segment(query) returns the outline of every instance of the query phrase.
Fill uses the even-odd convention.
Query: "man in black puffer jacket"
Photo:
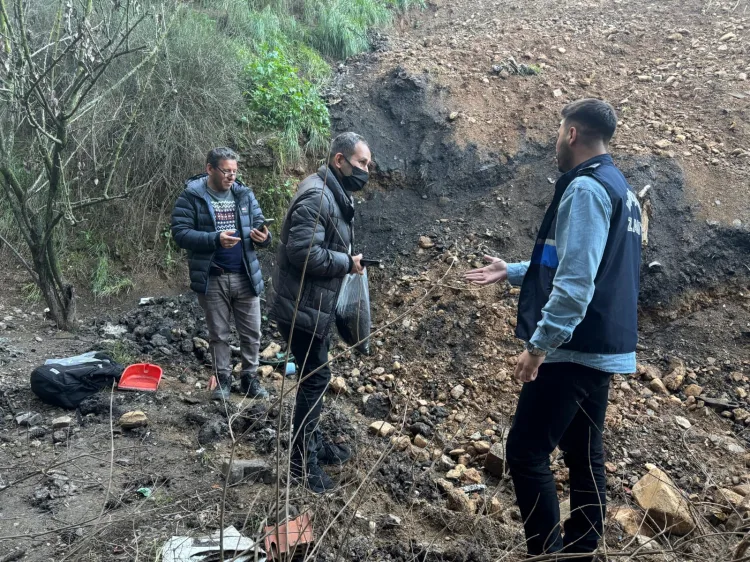
[[[271,241],[271,234],[264,225],[265,219],[252,191],[237,179],[237,153],[227,148],[215,148],[208,153],[205,173],[189,179],[173,210],[171,227],[173,238],[178,246],[188,251],[191,287],[196,292],[205,314],[218,386],[213,398],[224,400],[229,397],[232,379],[231,351],[229,343],[230,329],[230,312],[234,313],[235,323],[240,341],[242,364],[241,388],[244,394],[257,398],[268,398],[268,393],[260,384],[257,377],[261,317],[259,297],[264,287],[260,266],[254,247],[267,247]]]
[[[308,488],[319,494],[336,486],[319,464],[340,464],[348,460],[350,453],[346,447],[324,441],[318,426],[323,395],[330,381],[330,369],[323,365],[328,362],[329,328],[334,319],[336,302],[343,279],[349,273],[362,274],[361,255],[351,256],[353,208],[352,192],[361,190],[367,182],[371,153],[366,141],[359,135],[349,132],[334,138],[327,163],[301,183],[286,215],[277,254],[277,267],[274,273],[275,301],[271,312],[285,338],[291,334],[291,350],[301,368],[293,425],[292,476],[305,482]],[[319,368],[315,374],[307,376]]]

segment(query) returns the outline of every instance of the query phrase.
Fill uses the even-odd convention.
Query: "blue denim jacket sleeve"
[[[611,201],[604,187],[593,178],[583,176],[573,180],[563,196],[558,209],[555,238],[559,264],[553,282],[553,288],[548,301],[542,311],[542,317],[530,341],[534,345],[550,352],[571,339],[575,327],[582,321],[595,290],[595,280],[607,241],[612,209]]]
[[[530,261],[524,261],[526,262],[511,263],[507,265],[508,280],[511,285],[516,286],[521,286],[524,278],[529,266]]]

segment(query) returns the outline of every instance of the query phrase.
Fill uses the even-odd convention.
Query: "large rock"
[[[652,521],[660,529],[667,529],[668,533],[676,535],[685,535],[691,532],[695,527],[695,522],[690,511],[688,501],[674,484],[668,475],[654,466],[647,474],[636,483],[632,490],[633,496],[640,507],[645,510]]]

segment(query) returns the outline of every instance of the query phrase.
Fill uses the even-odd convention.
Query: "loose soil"
[[[288,504],[313,515],[318,560],[464,561],[521,560],[524,537],[510,479],[484,471],[484,445],[504,440],[520,387],[511,377],[520,345],[513,335],[517,291],[503,285],[480,289],[463,284],[462,275],[487,253],[513,260],[526,259],[557,175],[552,143],[561,104],[585,95],[600,95],[614,102],[623,120],[612,151],[636,191],[651,184],[649,243],[643,255],[639,373],[614,377],[605,434],[609,465],[607,492],[612,506],[634,505],[630,490],[651,462],[665,470],[690,499],[700,529],[689,539],[659,537],[660,560],[728,560],[744,531],[743,523],[719,490],[748,482],[746,414],[750,366],[750,245],[747,176],[747,114],[746,81],[746,3],[666,2],[480,2],[434,2],[378,41],[379,51],[348,61],[330,92],[335,129],[360,131],[372,143],[377,165],[372,188],[357,201],[357,249],[385,264],[370,273],[375,328],[372,356],[353,355],[335,340],[332,369],[343,391],[327,394],[323,428],[328,437],[351,445],[354,460],[331,473],[342,487],[329,497],[315,497],[291,483]],[[84,322],[77,335],[60,333],[43,317],[42,306],[28,304],[11,290],[0,301],[0,318],[6,326],[0,348],[0,555],[22,548],[26,560],[153,560],[170,535],[203,535],[230,524],[255,537],[266,519],[276,517],[276,484],[244,483],[224,488],[221,466],[236,438],[235,457],[266,459],[272,471],[287,450],[295,380],[273,371],[262,378],[273,399],[258,405],[234,395],[226,406],[209,401],[206,385],[211,369],[201,341],[206,337],[203,317],[193,294],[152,286],[137,296],[160,296],[153,305],[137,307],[137,298],[83,309]],[[72,413],[42,404],[27,387],[30,370],[47,358],[73,355],[91,349],[107,349],[123,360],[162,364],[166,373],[158,393],[103,392]],[[475,470],[487,490],[466,498],[485,507],[450,504],[441,480],[458,459]],[[685,364],[685,384],[668,394],[654,393],[650,379]],[[491,69],[509,58],[540,67],[539,75],[502,77]],[[610,550],[635,550],[628,533],[609,520],[605,539]],[[119,415],[135,409],[148,415],[149,426],[129,431],[118,427]],[[369,424],[387,419],[408,442],[371,435]],[[569,495],[567,470],[557,454],[552,462],[562,500]],[[65,414],[73,418],[63,436],[54,437],[52,420]],[[283,342],[270,323],[264,322],[263,346]],[[31,428],[19,426],[15,416],[31,411],[41,415]],[[698,401],[685,395],[688,383],[703,387]],[[692,428],[678,427],[675,416],[686,417]],[[124,335],[106,335],[111,326],[122,326]],[[433,247],[419,247],[419,236],[429,237]],[[265,273],[269,276],[274,258],[265,256]]]

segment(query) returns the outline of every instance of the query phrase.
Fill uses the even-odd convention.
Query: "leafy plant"
[[[315,86],[307,80],[300,77],[298,69],[293,66],[283,50],[264,46],[258,54],[245,68],[245,78],[248,86],[245,94],[250,114],[246,119],[252,126],[261,130],[279,130],[279,151],[282,157],[281,170],[287,160],[297,161],[302,155],[300,141],[306,138],[304,149],[313,152],[325,149],[330,127],[328,111]]]

